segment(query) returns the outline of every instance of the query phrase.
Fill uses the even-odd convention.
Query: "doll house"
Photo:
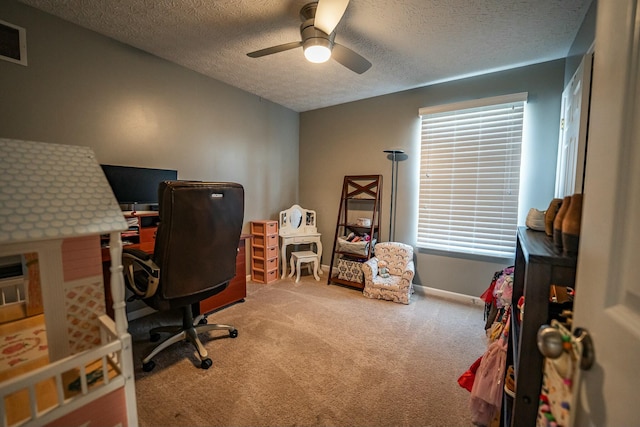
[[[137,426],[137,415],[130,336],[127,331],[121,258],[122,246],[120,232],[127,229],[127,224],[92,150],[86,147],[4,139],[0,139],[0,257],[23,257],[25,268],[22,304],[41,300],[43,323],[42,327],[46,333],[45,360],[42,365],[0,381],[0,426],[54,426],[107,425]],[[103,267],[101,260],[101,235],[108,235],[111,259],[110,292],[113,299],[114,319],[106,315]]]

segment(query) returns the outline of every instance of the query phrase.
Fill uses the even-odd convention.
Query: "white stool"
[[[320,256],[316,253],[312,251],[301,251],[299,252],[292,252],[290,260],[290,267],[291,271],[288,277],[292,277],[294,273],[294,264],[297,268],[296,267],[297,272],[296,283],[300,281],[300,272],[302,263],[308,263],[307,267],[310,268],[313,262],[313,273],[316,280],[319,281],[320,279],[318,275],[318,268],[319,260]]]

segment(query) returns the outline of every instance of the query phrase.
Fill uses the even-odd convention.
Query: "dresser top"
[[[534,262],[548,264],[571,267],[575,267],[577,262],[577,256],[564,254],[561,250],[556,247],[551,237],[547,236],[544,232],[531,230],[526,227],[518,227],[518,237],[522,251],[526,259],[530,262]]]

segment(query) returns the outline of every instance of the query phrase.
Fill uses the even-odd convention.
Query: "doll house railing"
[[[20,276],[16,278],[10,278],[0,279],[0,308],[6,307],[13,304],[25,304],[24,285],[23,277]]]
[[[4,382],[0,391],[0,425],[4,427],[25,426],[43,426],[110,393],[125,386],[126,378],[133,377],[132,373],[126,374],[127,367],[122,356],[122,349],[132,344],[118,338],[113,320],[109,316],[104,315],[99,317],[101,338],[101,346],[65,358],[38,369]],[[7,396],[26,390],[29,412],[27,417],[9,424],[8,411],[15,408],[6,408]],[[55,383],[55,391],[56,403],[46,408],[42,408],[42,397],[38,390],[38,385],[51,380]],[[62,375],[71,371],[78,371],[79,388],[74,395],[65,398],[65,387]],[[90,376],[95,375],[97,369],[102,371],[101,379],[93,384]],[[89,373],[86,367],[90,365],[99,366]]]

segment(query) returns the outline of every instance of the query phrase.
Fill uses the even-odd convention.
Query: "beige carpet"
[[[179,343],[155,357],[156,367],[150,374],[141,370],[140,358],[151,346],[146,329],[167,317],[154,314],[130,323],[130,329],[133,336],[139,421],[141,426],[470,426],[469,393],[457,384],[457,378],[485,351],[483,308],[415,294],[410,305],[367,299],[359,291],[315,281],[307,275],[297,284],[289,278],[267,285],[248,282],[246,301],[210,315],[208,322],[233,324],[239,331],[239,337],[231,340],[225,332],[212,332],[210,338],[202,339],[214,364],[208,371],[197,368],[199,361],[190,343]]]

